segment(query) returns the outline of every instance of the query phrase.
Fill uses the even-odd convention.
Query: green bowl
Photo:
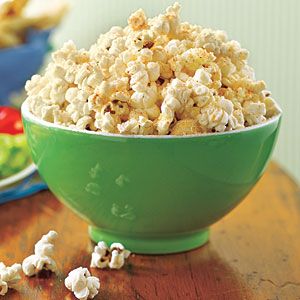
[[[22,107],[22,113],[25,130],[33,159],[41,175],[57,198],[73,210],[90,224],[89,231],[90,237],[96,242],[103,240],[109,243],[116,241],[123,243],[127,248],[136,253],[168,253],[184,251],[203,245],[208,241],[209,227],[233,209],[249,192],[261,176],[271,155],[278,133],[281,114],[262,124],[241,130],[222,133],[205,134],[197,136],[126,136],[77,131],[40,120],[31,114],[25,101]]]

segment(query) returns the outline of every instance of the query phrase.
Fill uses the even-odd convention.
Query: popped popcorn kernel
[[[126,259],[128,258],[131,253],[130,251],[125,249],[123,245],[120,243],[112,243],[110,247],[111,255],[111,259],[109,263],[109,267],[112,269],[118,269],[122,268],[124,264]]]
[[[265,91],[266,85],[264,81],[256,79],[254,71],[247,61],[249,54],[237,41],[229,39],[224,31],[189,24],[180,20],[180,5],[175,3],[163,13],[149,19],[143,10],[139,9],[130,15],[127,27],[114,26],[106,33],[100,35],[96,42],[89,50],[78,49],[72,41],[68,41],[58,50],[52,54],[52,61],[46,69],[44,75],[34,75],[25,85],[29,110],[36,116],[48,122],[58,124],[79,130],[87,130],[114,134],[165,135],[174,134],[178,135],[220,132],[240,129],[262,123],[282,112],[273,98]]]
[[[118,269],[122,268],[125,263],[125,260],[130,256],[131,252],[124,247],[121,243],[112,243],[110,247],[108,247],[106,243],[104,241],[100,241],[95,247],[93,252],[90,266],[94,268],[98,268],[102,269],[108,267],[112,269]]]
[[[100,241],[94,248],[94,252],[92,253],[92,257],[90,267],[95,268],[100,268],[100,269],[108,267],[109,263],[109,257],[110,253],[109,248],[105,242],[104,241]]]
[[[146,27],[147,25],[147,19],[145,14],[143,10],[141,9],[139,9],[130,16],[128,20],[128,25],[135,31],[140,30]]]
[[[9,267],[10,266],[5,266],[5,264],[1,262],[0,263],[0,295],[3,296],[7,293],[9,288],[10,288],[14,289],[17,285],[21,278],[20,274],[21,268],[21,264],[16,264],[16,263]]]
[[[51,229],[47,234],[42,236],[42,237],[35,245],[34,250],[34,254],[29,256],[30,257],[25,258],[22,264],[22,269],[26,276],[32,276],[38,274],[42,270],[48,270],[55,273],[57,272],[57,266],[55,260],[53,259],[54,249],[54,243],[57,238],[57,233]]]
[[[245,118],[245,119],[249,125],[253,125],[261,123],[265,121],[266,119],[265,114],[266,116],[266,107],[264,103],[257,103],[250,101],[246,101],[243,106],[243,110]]]
[[[98,294],[100,287],[100,280],[96,277],[91,275],[87,268],[79,267],[79,268],[72,270],[65,279],[65,285],[67,289],[73,292],[75,297],[80,300],[83,300],[92,299]]]
[[[184,119],[179,121],[172,127],[171,131],[171,135],[181,135],[198,134],[203,132],[203,130],[201,126],[197,120],[191,119]]]
[[[121,134],[150,135],[154,133],[154,129],[153,122],[142,116],[138,116],[140,117],[137,119],[133,118],[123,123],[117,125],[118,129]]]

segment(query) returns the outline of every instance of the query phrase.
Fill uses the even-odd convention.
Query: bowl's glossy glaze
[[[116,136],[74,131],[38,120],[29,113],[26,104],[23,107],[23,119],[33,159],[41,175],[53,193],[63,202],[91,224],[90,233],[93,240],[103,239],[108,242],[117,241],[123,242],[131,251],[146,253],[167,253],[187,250],[205,243],[208,238],[207,228],[235,207],[251,189],[263,173],[275,143],[280,122],[280,115],[262,125],[239,131],[220,134],[184,137],[173,136],[161,137]]]

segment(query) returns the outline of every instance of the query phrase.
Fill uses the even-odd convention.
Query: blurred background
[[[178,0],[182,7],[182,20],[208,27],[225,30],[230,38],[237,40],[250,51],[250,63],[255,69],[257,79],[265,80],[269,89],[282,108],[284,113],[282,128],[275,151],[274,158],[300,183],[300,135],[297,121],[300,115],[300,86],[299,81],[300,61],[298,56],[300,21],[299,15],[300,7],[300,0]],[[18,90],[23,84],[24,78],[29,77],[38,71],[49,59],[49,54],[52,49],[61,47],[64,41],[71,39],[80,47],[89,48],[96,40],[100,33],[105,32],[113,25],[126,25],[127,17],[138,8],[143,8],[148,16],[153,16],[160,13],[168,6],[172,4],[175,0],[69,0],[70,7],[67,12],[61,0],[32,0],[27,3],[26,14],[31,17],[37,17],[35,25],[37,31],[29,32],[26,43],[31,45],[17,48],[25,55],[28,49],[31,60],[22,57],[23,63],[13,60],[19,67],[19,74],[24,73],[21,82],[14,82]],[[24,93],[11,93],[8,98],[6,87],[12,88],[5,82],[13,82],[18,77],[7,78],[5,67],[11,67],[11,52],[4,48],[0,52],[0,97],[11,101],[18,106],[25,97]],[[4,36],[0,28],[0,49]],[[19,3],[26,3],[26,0],[19,0]],[[43,64],[44,54],[47,60]],[[10,147],[15,147],[15,140]],[[0,3],[9,0],[0,0]],[[22,37],[22,33],[17,35]]]
[[[268,88],[283,109],[284,115],[279,141],[275,150],[274,156],[281,164],[300,183],[300,128],[297,123],[300,118],[300,61],[299,56],[300,38],[300,0],[177,0],[183,6],[181,15],[183,20],[209,27],[225,30],[230,38],[238,40],[242,46],[250,50],[250,63],[255,69],[257,79],[265,80]],[[73,39],[79,47],[89,47],[97,38],[99,33],[108,31],[112,25],[126,25],[127,16],[141,6],[149,17],[158,14],[168,6],[175,2],[175,0],[132,0],[128,1],[120,0],[71,0],[71,9],[60,28],[54,34],[54,46],[61,46],[64,40]]]

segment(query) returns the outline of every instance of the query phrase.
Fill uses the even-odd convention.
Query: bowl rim
[[[282,115],[282,109],[278,106],[280,112],[276,115],[266,120],[265,122],[247,127],[241,129],[221,132],[207,133],[198,134],[180,135],[129,135],[109,133],[100,132],[84,130],[77,129],[64,126],[53,123],[43,120],[39,118],[34,115],[29,110],[28,100],[25,100],[21,106],[21,110],[22,118],[27,119],[36,124],[55,129],[58,129],[64,131],[70,131],[74,133],[92,135],[104,137],[118,138],[129,139],[179,139],[186,138],[184,139],[193,138],[199,138],[220,136],[231,135],[246,132],[252,131],[269,125],[276,122],[280,119]]]

